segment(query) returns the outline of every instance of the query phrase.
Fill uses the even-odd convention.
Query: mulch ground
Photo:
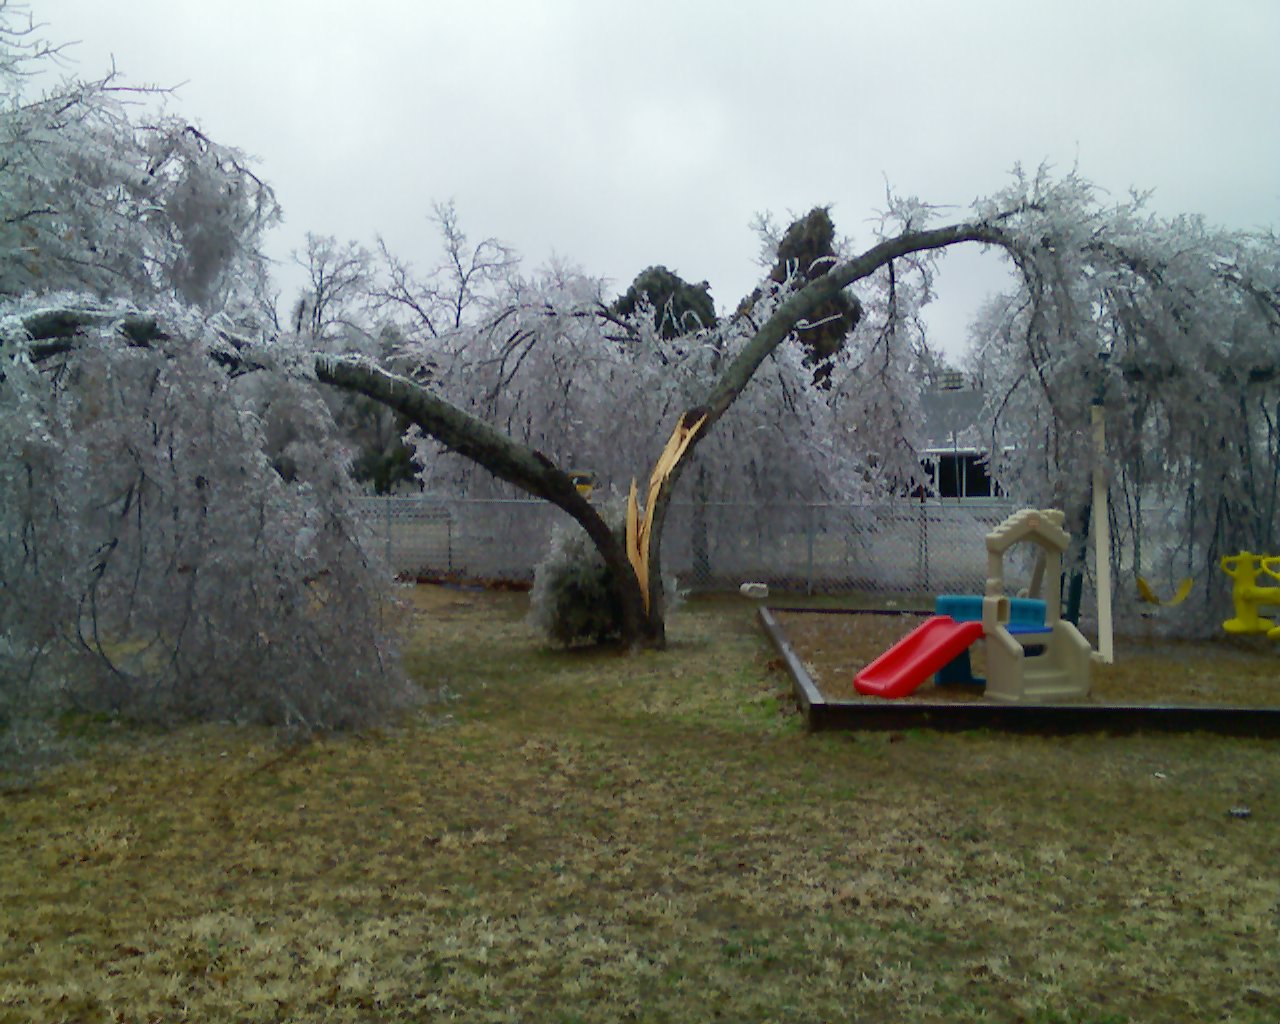
[[[1195,641],[1116,637],[1114,665],[1093,664],[1091,701],[1102,704],[1188,704],[1280,707],[1280,645],[1261,637],[1223,637],[1215,640]],[[919,615],[781,613],[777,616],[802,661],[826,697],[833,700],[879,700],[857,694],[852,683],[857,672],[925,620]],[[980,691],[965,688],[939,687],[929,680],[904,701],[924,702],[984,700]],[[975,674],[984,675],[984,646],[980,641],[970,650]]]

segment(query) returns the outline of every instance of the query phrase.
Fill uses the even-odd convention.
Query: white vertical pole
[[[1109,519],[1106,482],[1103,461],[1105,457],[1105,412],[1101,403],[1091,406],[1091,417],[1094,447],[1093,496],[1092,518],[1094,526],[1095,548],[1095,574],[1097,593],[1098,653],[1104,664],[1114,663],[1112,611],[1112,597],[1109,560],[1110,550]]]

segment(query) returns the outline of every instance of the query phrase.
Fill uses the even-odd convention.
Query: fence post
[[[392,565],[392,535],[391,526],[392,522],[391,507],[391,499],[389,495],[384,495],[383,497],[385,512],[385,557],[387,565],[394,572],[396,571]]]
[[[814,552],[816,521],[816,506],[810,502],[807,506],[806,540],[807,544],[806,594],[811,596],[813,592]]]
[[[453,557],[453,539],[452,535],[453,513],[452,509],[446,509],[446,543],[447,549],[446,553],[448,573],[452,574],[454,568]]]
[[[918,589],[925,592],[929,591],[929,546],[927,506],[922,498],[918,506],[919,512],[919,530],[917,560],[919,585]]]

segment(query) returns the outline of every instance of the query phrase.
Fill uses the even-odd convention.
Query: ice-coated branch
[[[682,414],[687,423],[706,417],[682,456],[669,473],[655,500],[650,547],[650,581],[660,581],[661,536],[672,493],[696,445],[703,439],[741,395],[766,359],[805,321],[847,287],[866,278],[894,260],[912,254],[968,242],[1014,247],[1015,242],[1002,230],[982,221],[907,233],[883,241],[858,256],[833,266],[830,270],[783,301],[750,338],[708,390],[703,402]],[[662,589],[660,582],[651,584],[650,607],[661,617]]]
[[[326,384],[365,395],[402,414],[443,445],[530,494],[551,502],[575,519],[589,535],[610,569],[623,607],[625,638],[632,643],[645,633],[642,598],[624,550],[596,509],[580,494],[569,474],[540,452],[519,443],[487,423],[438,396],[412,380],[390,372],[366,360],[340,356],[320,355],[315,358],[316,377]]]

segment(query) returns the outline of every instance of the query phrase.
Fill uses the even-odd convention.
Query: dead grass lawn
[[[682,1022],[697,1021],[1273,1021],[1280,1001],[1279,944],[1280,757],[1272,743],[1196,736],[1046,739],[991,734],[805,735],[778,697],[789,688],[744,603],[696,603],[673,623],[670,651],[637,655],[540,652],[521,620],[525,597],[438,590],[418,592],[409,661],[424,685],[461,694],[382,732],[282,749],[264,732],[205,727],[158,735],[108,730],[88,756],[4,791],[0,803],[0,1022],[308,1021]],[[1253,816],[1233,820],[1227,810],[1247,803]]]

